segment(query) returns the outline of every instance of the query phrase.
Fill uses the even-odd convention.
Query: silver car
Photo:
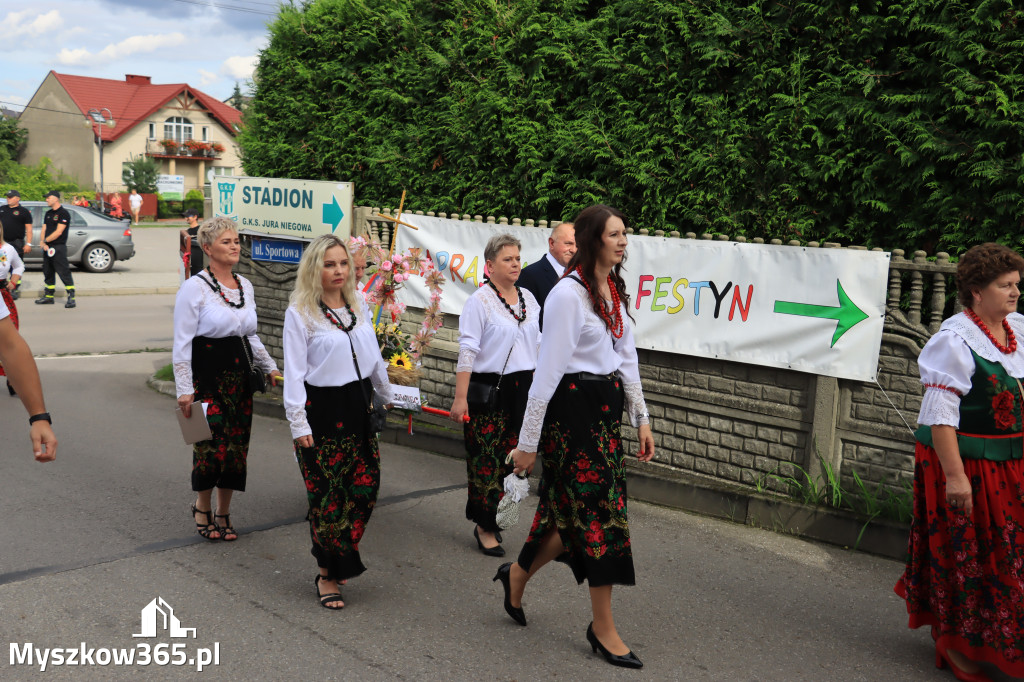
[[[68,229],[67,252],[69,262],[91,272],[109,272],[113,267],[115,262],[132,258],[135,252],[129,219],[117,220],[88,208],[62,204],[69,212],[71,219]],[[23,201],[19,204],[31,211],[34,243],[29,254],[23,256],[26,266],[40,267],[43,263],[39,237],[44,215],[48,208],[44,201]],[[0,199],[0,206],[7,201]]]

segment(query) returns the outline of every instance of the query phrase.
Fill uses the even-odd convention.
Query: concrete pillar
[[[830,468],[838,479],[842,459],[840,443],[837,438],[837,425],[839,410],[840,391],[837,378],[817,375],[815,383],[812,422],[809,441],[807,445],[807,473],[821,484],[827,483],[827,476],[823,462]]]

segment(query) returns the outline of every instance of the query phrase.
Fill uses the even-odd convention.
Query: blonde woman
[[[315,579],[318,600],[324,608],[339,609],[345,606],[339,585],[365,571],[359,552],[359,543],[376,502],[380,479],[378,439],[369,424],[368,403],[375,388],[388,404],[392,397],[385,364],[376,341],[369,310],[355,289],[351,256],[344,242],[334,235],[322,235],[308,244],[299,266],[294,290],[285,317],[283,340],[286,372],[284,402],[308,499],[312,552],[320,570]]]
[[[229,509],[233,492],[245,489],[252,414],[252,392],[249,382],[249,362],[269,375],[274,386],[281,375],[256,333],[257,317],[253,288],[250,282],[232,272],[240,257],[240,241],[235,223],[227,218],[215,217],[203,223],[198,231],[198,241],[209,259],[208,269],[183,282],[177,294],[174,311],[174,343],[172,355],[178,403],[186,417],[191,415],[193,403],[206,403],[212,438],[195,444],[193,454],[192,485],[198,496],[192,510],[199,535],[209,540],[234,541],[238,536],[230,522]],[[217,488],[217,514],[212,515],[212,492]],[[223,519],[223,525],[216,524],[215,519]]]

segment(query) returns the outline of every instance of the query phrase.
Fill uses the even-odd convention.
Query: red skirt
[[[9,292],[6,287],[0,289],[0,294],[9,311],[10,315],[9,316],[13,323],[16,329],[20,328],[17,309],[13,298],[10,292]],[[6,376],[6,373],[0,364],[0,376]]]
[[[1001,462],[965,458],[964,467],[973,489],[973,511],[971,517],[946,505],[945,477],[935,450],[918,442],[915,453],[914,510],[910,533],[906,571],[894,587],[897,594],[906,600],[910,628],[930,625],[939,644],[962,653],[974,661],[992,663],[1009,676],[1024,677],[1024,505],[1024,459]]]

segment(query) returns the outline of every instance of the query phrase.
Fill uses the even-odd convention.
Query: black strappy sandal
[[[321,595],[319,591],[319,583],[323,577],[322,575],[318,574],[315,579],[314,583],[318,598],[322,607],[332,610],[340,610],[344,608],[343,597],[340,591]],[[342,601],[342,605],[339,609],[329,605]]]
[[[214,532],[220,532],[220,528],[216,524],[211,518],[212,510],[204,511],[198,510],[193,502],[191,509],[194,522],[196,514],[206,515],[206,524],[196,523],[197,533],[202,537],[211,541],[216,541],[221,539],[221,537],[211,537]]]
[[[217,526],[221,534],[221,540],[230,542],[237,540],[238,535],[231,525],[230,520],[230,515],[216,515],[215,513],[214,518],[223,518],[226,520],[224,526]],[[234,536],[229,538],[228,535]]]

